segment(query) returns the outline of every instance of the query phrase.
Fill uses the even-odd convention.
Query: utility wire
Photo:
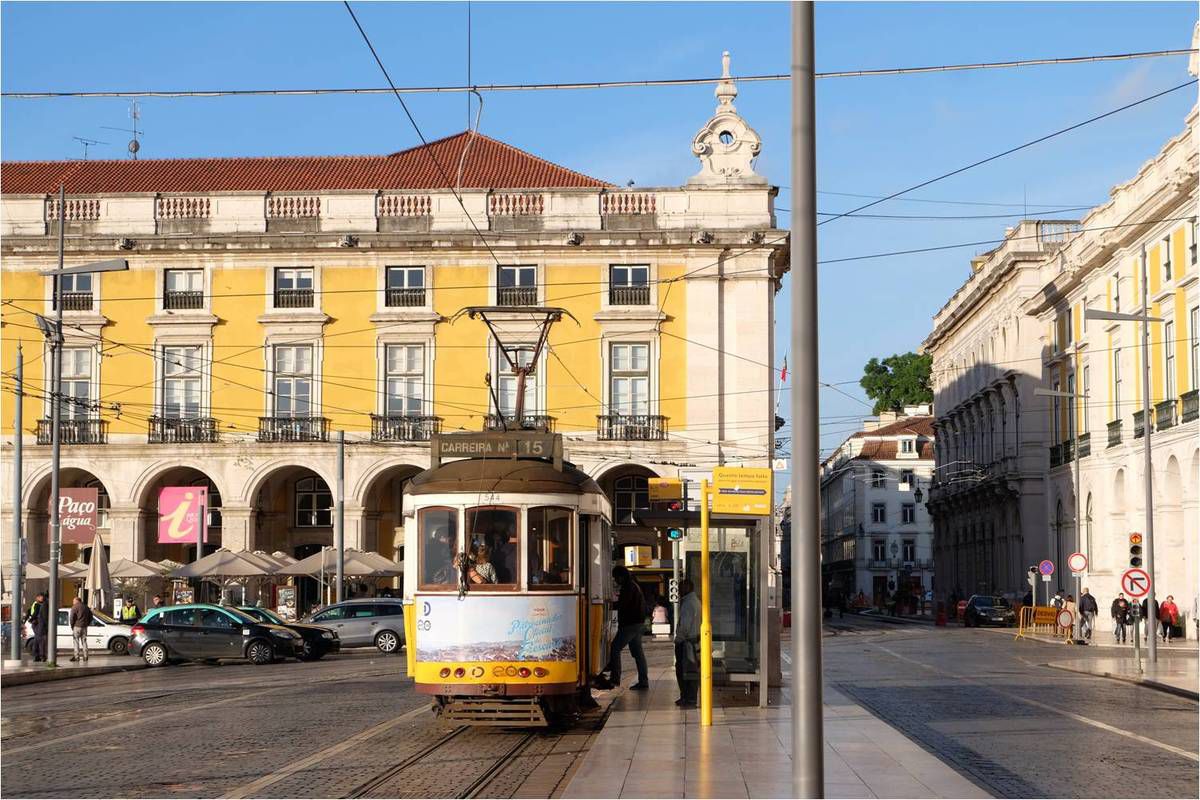
[[[151,97],[170,98],[205,97],[344,95],[410,94],[532,91],[551,91],[708,85],[720,83],[724,78],[719,76],[670,79],[466,85],[395,87],[389,79],[389,87],[366,87],[270,89],[157,90],[35,91],[14,91],[0,92],[0,97],[16,99],[79,98],[136,98]],[[854,78],[970,71],[1052,65],[1082,64],[1189,55],[1196,51],[1192,49],[1163,50],[1069,57],[1027,59],[998,62],[983,62],[892,68],[842,70],[815,73],[814,77],[820,79]],[[772,73],[733,77],[735,81],[744,83],[786,81],[791,79],[790,73]]]
[[[852,215],[900,196],[1012,154],[1127,110],[1196,84],[1198,80],[1194,78],[1185,82],[1066,127],[966,165],[857,207],[832,218],[828,218],[817,223],[818,226]]]

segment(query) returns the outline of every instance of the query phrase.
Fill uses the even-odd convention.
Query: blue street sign
[[[1040,562],[1038,569],[1041,574],[1047,576],[1054,574],[1055,568],[1053,562],[1047,559]]]

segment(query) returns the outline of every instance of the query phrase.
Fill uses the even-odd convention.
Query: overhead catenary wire
[[[825,219],[816,224],[820,226],[857,213],[908,193],[925,187],[1057,137],[1122,112],[1128,110],[1196,84],[1198,80],[1194,78],[1180,84],[1139,99],[1044,135],[916,184],[854,208],[837,216]]]
[[[87,98],[203,98],[222,97],[407,94],[543,91],[563,91],[628,88],[673,87],[717,84],[724,79],[720,76],[667,79],[643,79],[573,82],[447,85],[443,86],[280,88],[237,89],[42,91],[0,91],[0,97],[15,99]],[[1083,64],[1190,55],[1196,51],[1189,48],[1064,57],[1050,57],[1002,61],[885,68],[840,70],[814,73],[816,79],[836,79],[912,75],[1059,65]],[[734,76],[735,81],[743,83],[789,81],[791,76],[787,72]]]

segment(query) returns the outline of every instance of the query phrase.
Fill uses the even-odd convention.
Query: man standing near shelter
[[[676,677],[681,696],[676,701],[676,705],[685,708],[696,708],[699,686],[699,661],[698,652],[701,610],[699,600],[695,594],[693,582],[685,577],[680,583],[679,617],[674,637]]]
[[[1117,643],[1124,644],[1126,640],[1126,627],[1128,623],[1129,607],[1129,603],[1123,592],[1120,592],[1111,605],[1111,614],[1113,622],[1114,637]]]
[[[88,652],[87,633],[93,617],[92,612],[83,599],[77,596],[74,600],[69,616],[68,622],[72,633],[73,643],[73,654],[70,661],[74,662],[81,661],[86,664],[88,660]]]

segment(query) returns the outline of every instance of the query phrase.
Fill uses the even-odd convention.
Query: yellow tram
[[[438,435],[432,443],[433,466],[411,479],[404,492],[405,548],[404,594],[408,668],[419,692],[434,696],[434,710],[444,718],[463,724],[546,725],[591,704],[590,680],[606,662],[609,636],[606,600],[611,597],[611,506],[593,479],[562,459],[561,438],[553,434],[521,431]]]

